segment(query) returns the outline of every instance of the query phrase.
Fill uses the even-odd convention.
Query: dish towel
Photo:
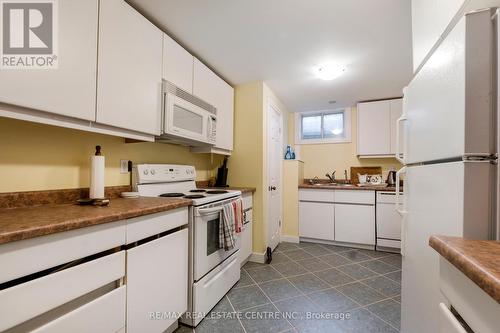
[[[222,215],[219,222],[219,248],[228,251],[233,249],[235,245],[234,230],[235,232],[235,211],[232,203],[228,203],[223,206]]]
[[[235,226],[235,232],[239,234],[242,230],[244,222],[243,219],[243,204],[242,199],[238,199],[238,200],[232,202],[232,203],[234,211],[235,220],[234,218]]]

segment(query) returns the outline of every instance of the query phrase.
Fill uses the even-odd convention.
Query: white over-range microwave
[[[163,81],[162,90],[163,98],[162,121],[162,135],[155,139],[159,142],[173,142],[186,144],[192,146],[201,146],[214,145],[216,141],[217,111],[215,107],[195,96],[186,92],[167,81]]]

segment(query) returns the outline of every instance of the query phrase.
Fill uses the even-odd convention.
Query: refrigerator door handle
[[[396,194],[395,199],[396,203],[395,207],[397,212],[402,216],[406,213],[406,208],[403,200],[403,203],[400,202],[401,193],[400,188],[400,180],[401,174],[405,174],[406,172],[406,165],[396,172]]]
[[[401,223],[401,256],[405,256],[406,252],[405,247],[406,249],[406,232],[407,228],[406,217],[406,212],[407,214],[405,203],[407,201],[403,199],[403,205],[400,201],[400,178],[401,174],[406,174],[406,165],[399,170],[397,171],[396,176],[396,195],[395,199],[396,205],[396,211],[402,216]]]
[[[400,129],[400,125],[402,122],[406,122],[408,120],[406,116],[403,111],[403,114],[397,119],[396,124],[396,152],[395,156],[398,161],[403,164],[405,164],[406,150],[406,149],[402,152],[401,153],[400,137],[401,133]],[[404,140],[405,139],[403,144],[404,148],[406,147],[406,139],[404,136]]]

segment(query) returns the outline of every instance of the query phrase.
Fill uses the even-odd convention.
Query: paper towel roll
[[[105,156],[93,156],[91,157],[90,194],[90,199],[101,199],[105,197],[104,192],[104,183],[105,161]]]

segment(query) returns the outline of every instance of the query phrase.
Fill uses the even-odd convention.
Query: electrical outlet
[[[123,174],[127,174],[129,172],[128,169],[128,160],[120,160],[120,173]]]

